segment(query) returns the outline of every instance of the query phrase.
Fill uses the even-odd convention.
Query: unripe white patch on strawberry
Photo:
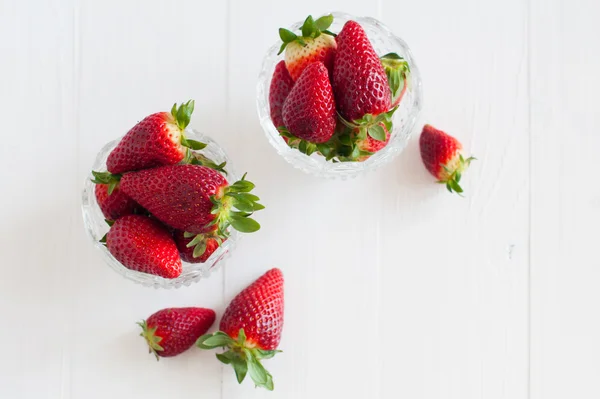
[[[440,168],[438,179],[441,181],[447,181],[451,176],[452,172],[459,170],[461,173],[463,168],[461,164],[460,156],[462,151],[456,151],[453,157],[445,164],[446,168]]]
[[[164,113],[168,115],[168,119],[166,125],[168,133],[168,137],[177,147],[179,151],[182,155],[185,155],[187,148],[182,145],[180,145],[182,136],[182,131],[178,125],[176,119],[170,114]]]
[[[298,79],[304,69],[311,63],[319,61],[324,62],[329,69],[331,66],[329,61],[333,61],[333,56],[327,53],[333,51],[337,48],[335,38],[327,34],[323,34],[315,38],[303,38],[305,46],[298,42],[292,42],[287,45],[285,53],[285,60],[286,66],[291,76],[294,81]]]

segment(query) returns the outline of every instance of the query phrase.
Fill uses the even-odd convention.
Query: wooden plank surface
[[[600,394],[595,378],[600,371],[599,328],[594,316],[600,274],[594,252],[594,227],[600,219],[600,192],[591,175],[599,135],[595,133],[599,60],[596,41],[600,6],[594,0],[509,0],[498,2],[424,0],[420,2],[308,0],[299,4],[265,1],[62,0],[57,2],[0,0],[0,108],[4,117],[0,162],[3,194],[0,198],[0,319],[4,321],[0,339],[6,347],[0,366],[0,397],[61,399],[199,397],[215,399],[258,398],[377,398],[512,399],[597,398]],[[277,40],[277,30],[305,17],[336,10],[379,18],[409,43],[422,72],[425,96],[424,120],[452,133],[479,159],[465,176],[466,198],[448,195],[420,165],[416,135],[399,158],[376,173],[348,181],[319,180],[294,169],[275,153],[264,136],[255,111],[256,81],[265,50]],[[81,187],[99,147],[123,133],[144,116],[190,98],[197,100],[192,127],[210,134],[224,146],[240,171],[248,172],[267,208],[257,216],[263,227],[259,233],[244,238],[224,269],[192,287],[166,291],[135,286],[109,269],[85,237],[79,207]],[[265,363],[276,379],[274,394],[236,383],[232,371],[219,365],[213,354],[194,351],[156,363],[147,353],[135,322],[163,307],[193,305],[212,307],[220,314],[233,296],[270,267],[279,266],[286,275],[286,321],[281,354]]]
[[[600,78],[597,71],[600,66],[600,46],[594,38],[598,37],[599,3],[587,0],[572,3],[562,0],[549,2],[534,0],[532,4],[531,77],[532,191],[531,218],[532,222],[531,261],[532,274],[531,399],[586,398],[600,398],[598,379],[600,372],[600,325],[596,316],[600,295],[600,261],[597,255],[597,227],[600,222],[600,187],[594,181],[600,137],[596,128],[600,122],[597,93],[600,89]]]

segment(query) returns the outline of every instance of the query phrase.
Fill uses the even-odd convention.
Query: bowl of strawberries
[[[126,135],[105,145],[96,157],[91,173],[85,182],[82,200],[83,217],[86,230],[110,267],[125,277],[146,286],[169,288],[187,285],[209,275],[230,255],[242,233],[256,232],[261,226],[251,217],[253,213],[264,208],[256,195],[250,193],[255,185],[246,179],[246,175],[239,177],[223,149],[211,138],[188,127],[195,102],[190,101],[179,106],[174,105],[171,112],[159,112],[148,116],[132,127]]]
[[[407,44],[376,19],[365,17],[356,17],[342,13],[332,13],[316,19],[310,16],[286,29],[279,29],[280,40],[269,49],[264,59],[257,87],[257,105],[260,121],[269,141],[281,156],[294,166],[308,173],[327,178],[343,178],[354,177],[363,172],[374,169],[391,160],[403,150],[414,129],[422,107],[422,86],[418,68]]]

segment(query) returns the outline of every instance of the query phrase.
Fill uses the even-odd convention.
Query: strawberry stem
[[[409,63],[396,53],[388,53],[380,58],[380,60],[387,76],[392,96],[392,103],[393,105],[403,91],[404,85],[408,84],[408,79],[410,72]]]

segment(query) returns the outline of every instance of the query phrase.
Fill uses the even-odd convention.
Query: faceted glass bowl
[[[354,177],[366,171],[373,170],[390,161],[404,149],[414,129],[422,108],[422,86],[420,74],[411,51],[404,41],[392,33],[390,29],[379,21],[369,17],[356,17],[343,13],[333,12],[334,20],[329,30],[335,33],[339,33],[345,23],[349,20],[357,21],[365,30],[375,50],[380,57],[394,51],[408,62],[410,69],[408,88],[393,118],[394,127],[388,145],[363,162],[345,162],[333,163],[317,153],[308,156],[295,149],[290,148],[280,136],[270,117],[269,96],[269,90],[274,69],[278,62],[284,59],[283,54],[277,55],[281,44],[281,40],[274,44],[265,55],[257,86],[257,106],[260,122],[269,141],[281,156],[295,167],[306,172],[320,177],[333,178],[343,178]],[[291,31],[297,32],[304,21],[300,21],[289,27]]]
[[[82,209],[85,228],[95,247],[99,250],[107,264],[114,270],[126,278],[145,286],[160,288],[178,288],[184,285],[188,286],[192,283],[208,277],[219,267],[220,267],[235,248],[240,236],[236,230],[232,229],[230,237],[203,263],[193,263],[182,262],[183,270],[180,276],[174,279],[169,279],[128,269],[115,259],[108,250],[99,240],[108,232],[109,228],[97,202],[95,194],[95,185],[92,181],[91,170],[98,171],[106,171],[106,161],[109,154],[116,146],[121,139],[117,139],[106,144],[98,154],[84,184],[82,199]],[[200,152],[218,164],[227,161],[226,169],[228,173],[226,177],[229,183],[240,180],[224,150],[210,137],[190,129],[185,129],[186,138],[199,141],[209,145]]]

